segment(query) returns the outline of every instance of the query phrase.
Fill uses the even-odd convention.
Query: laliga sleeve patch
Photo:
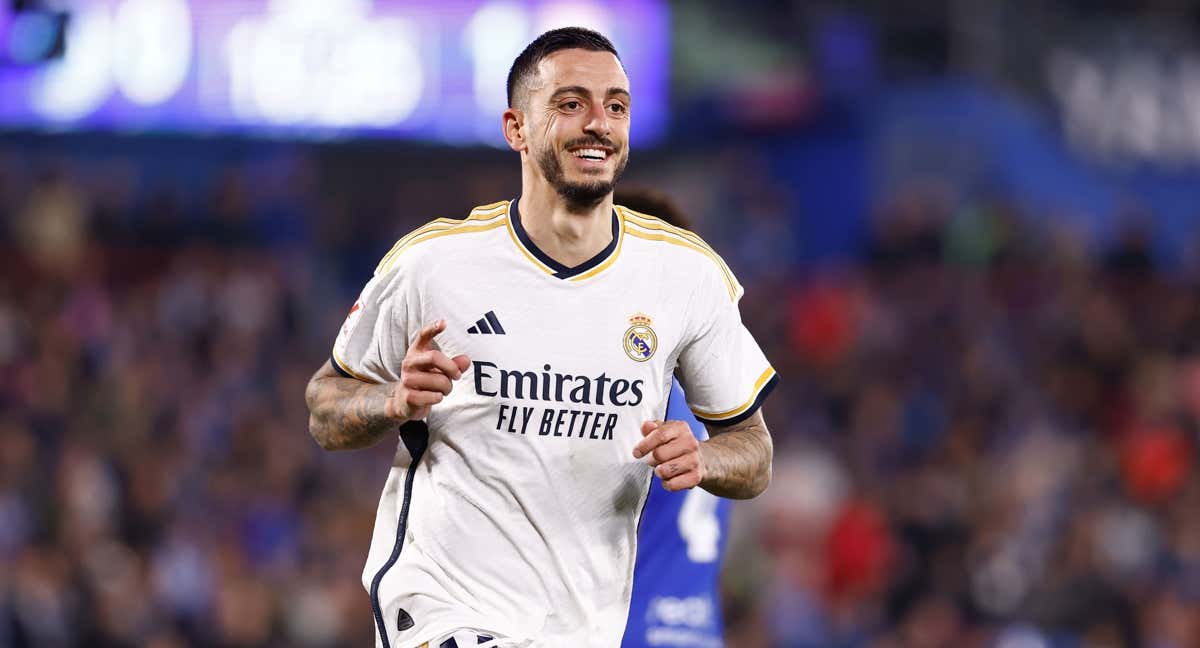
[[[341,337],[349,337],[353,332],[361,318],[363,311],[361,301],[356,301],[349,312],[340,331]]]

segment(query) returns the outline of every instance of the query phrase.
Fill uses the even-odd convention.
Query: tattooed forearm
[[[306,400],[310,411],[309,430],[314,439],[326,450],[358,449],[372,445],[381,439],[390,431],[395,430],[399,421],[386,415],[386,404],[395,386],[390,384],[372,384],[339,375],[327,361],[310,381],[306,390]]]
[[[730,427],[709,427],[710,439],[701,444],[701,453],[705,474],[699,486],[715,495],[736,499],[749,499],[761,494],[767,487],[770,481],[773,444],[760,411],[745,421]]]

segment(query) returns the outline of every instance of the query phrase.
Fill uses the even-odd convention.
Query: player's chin
[[[600,163],[594,162],[586,162],[580,163],[577,158],[572,158],[570,164],[565,166],[570,170],[570,174],[583,177],[592,178],[600,176],[611,177],[613,174],[613,164],[611,159]]]
[[[607,163],[603,166],[597,166],[585,168],[576,168],[567,174],[567,180],[575,184],[584,185],[610,185],[614,184],[615,174],[613,169]]]
[[[566,174],[562,181],[555,184],[558,193],[569,200],[579,204],[592,204],[602,199],[613,191],[614,185],[610,176],[597,178],[570,174]]]
[[[571,183],[581,188],[593,191],[597,190],[602,191],[606,189],[610,190],[614,185],[613,176],[608,172],[603,174],[581,174],[573,178],[568,178]]]

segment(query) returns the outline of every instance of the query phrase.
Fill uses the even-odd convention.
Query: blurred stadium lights
[[[0,5],[0,66],[26,66],[58,58],[63,55],[68,14],[44,3],[31,0],[14,0],[6,5]]]
[[[1170,167],[1200,165],[1200,56],[1195,52],[1175,52],[1168,56],[1140,50],[1095,51],[1061,48],[1049,55],[1046,65],[1049,84],[1069,142],[1077,150],[1103,162],[1119,164],[1150,162]]]
[[[532,31],[529,13],[522,8],[509,2],[489,2],[473,15],[463,31],[463,48],[470,53],[473,60],[473,82],[476,104],[482,111],[507,102],[506,87],[508,67],[527,42],[526,34]]]
[[[128,99],[139,105],[154,105],[168,99],[182,86],[191,63],[192,43],[192,21],[189,8],[185,0],[125,0],[114,13],[113,30],[119,37],[115,48],[112,68],[117,85]]]
[[[114,46],[111,16],[105,7],[94,5],[81,8],[72,14],[66,37],[68,44],[66,54],[62,59],[42,68],[40,76],[34,80],[28,92],[30,105],[37,117],[58,121],[75,120],[94,111],[107,99],[113,88],[112,61]]]
[[[421,61],[419,26],[404,18],[372,16],[370,5],[358,0],[278,0],[271,2],[266,15],[246,17],[238,21],[229,32],[226,47],[230,76],[233,113],[242,119],[283,125],[302,124],[335,127],[360,126],[383,127],[407,120],[418,106],[433,68],[426,72]]]
[[[62,59],[44,67],[42,76],[31,94],[32,106],[44,118],[66,121],[80,118],[98,109],[117,89],[132,105],[153,106],[168,100],[179,90],[187,76],[192,56],[192,25],[188,4],[183,0],[125,0],[114,7],[98,3],[80,5],[66,29],[66,39],[70,45]]]
[[[65,57],[20,71],[0,69],[0,127],[268,133],[272,135],[326,137],[343,135],[409,137],[455,143],[501,143],[496,119],[506,103],[504,85],[510,61],[534,35],[552,27],[578,23],[607,32],[621,50],[630,77],[637,79],[639,123],[633,134],[634,145],[658,140],[665,128],[670,25],[664,0],[480,0],[452,3],[423,0],[75,0],[66,29]]]

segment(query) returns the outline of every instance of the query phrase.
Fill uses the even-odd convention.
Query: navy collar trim
[[[574,267],[569,267],[554,259],[537,247],[529,236],[522,224],[518,210],[519,198],[512,201],[509,210],[509,219],[515,233],[520,242],[535,258],[553,271],[553,276],[562,279],[568,279],[581,274],[599,265],[615,253],[619,244],[621,232],[619,217],[614,207],[612,214],[612,240],[605,248],[592,258]]]

